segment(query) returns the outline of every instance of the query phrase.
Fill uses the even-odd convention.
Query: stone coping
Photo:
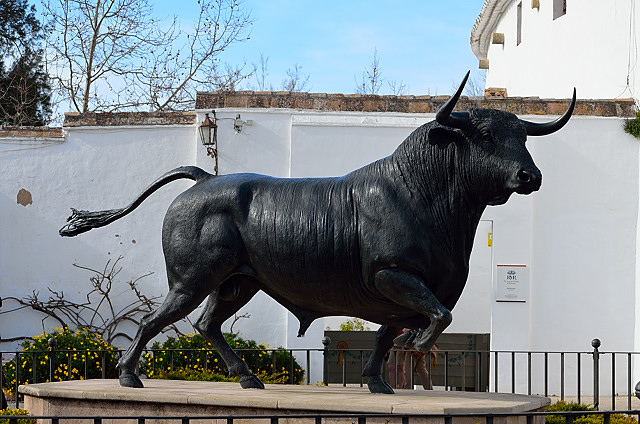
[[[84,113],[68,112],[64,114],[64,127],[99,126],[134,126],[147,125],[151,126],[168,125],[193,125],[197,123],[197,116],[195,112],[191,111],[170,111],[166,112],[98,112]]]
[[[25,126],[21,127],[17,126],[2,126],[0,129],[0,137],[5,138],[27,138],[50,139],[60,139],[64,137],[64,135],[61,127],[41,127]]]
[[[273,411],[298,411],[302,413],[309,411],[332,413],[428,414],[483,413],[514,413],[538,410],[551,403],[548,398],[513,394],[444,391],[397,390],[395,395],[370,394],[367,388],[334,386],[325,387],[301,385],[267,385],[265,390],[241,389],[238,383],[220,383],[156,380],[144,380],[145,389],[121,388],[117,380],[84,380],[26,385],[19,388],[20,393],[43,400],[56,399],[66,401],[99,401],[171,404],[210,407],[269,409]]]
[[[435,113],[448,100],[450,96],[415,96],[411,95],[399,96],[283,92],[270,92],[239,91],[235,92],[197,92],[195,108],[199,110],[226,108],[261,108],[315,110],[320,111],[387,112],[410,113]],[[560,115],[564,113],[571,99],[542,99],[535,97],[475,97],[461,96],[454,110],[467,110],[473,108],[492,108],[506,111],[519,115]],[[578,99],[573,115],[613,117],[634,117],[636,111],[634,99]],[[567,89],[567,95],[571,95],[571,90]]]

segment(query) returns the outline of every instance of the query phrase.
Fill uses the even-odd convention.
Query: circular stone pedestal
[[[145,389],[121,388],[117,380],[85,380],[36,384],[21,386],[19,390],[25,397],[25,407],[31,415],[100,416],[176,416],[330,414],[373,413],[399,415],[398,419],[381,419],[380,422],[401,422],[400,415],[433,414],[513,413],[542,410],[549,402],[548,398],[526,395],[446,391],[399,390],[393,395],[371,394],[366,387],[269,385],[264,390],[252,389],[242,390],[238,383],[222,383],[156,380],[144,380]],[[496,424],[509,424],[526,423],[525,417],[501,417],[494,420]],[[411,417],[410,423],[441,423],[444,419]],[[481,422],[471,417],[453,418],[454,424],[461,424]],[[535,417],[534,422],[544,422],[542,417]],[[322,422],[346,422],[343,420],[326,420]],[[368,423],[378,422],[374,419],[367,419]],[[121,419],[113,423],[125,424]],[[246,421],[257,424],[256,420]],[[73,420],[63,420],[67,424]]]

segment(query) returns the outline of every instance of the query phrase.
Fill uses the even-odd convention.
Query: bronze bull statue
[[[566,113],[553,122],[539,124],[521,120],[511,113],[489,109],[472,109],[466,112],[452,112],[468,77],[468,72],[458,90],[437,113],[436,120],[420,126],[403,141],[393,154],[340,177],[286,179],[253,174],[212,175],[194,166],[177,168],[163,175],[126,208],[97,212],[75,211],[59,234],[71,237],[121,218],[139,206],[146,197],[165,184],[186,177],[196,183],[177,197],[168,209],[163,225],[162,238],[169,288],[163,305],[143,318],[133,342],[119,362],[121,386],[143,387],[134,370],[145,345],[166,326],[189,314],[208,297],[205,309],[195,327],[217,349],[232,375],[239,376],[242,388],[265,388],[225,340],[220,327],[261,289],[299,318],[301,336],[316,318],[334,315],[355,316],[380,324],[372,356],[363,370],[371,393],[394,393],[381,376],[382,361],[402,327],[416,329],[398,342],[421,351],[429,351],[442,331],[451,323],[453,309],[467,281],[470,255],[477,225],[486,206],[504,204],[514,192],[526,195],[540,189],[542,176],[525,145],[527,135],[540,136],[556,132],[570,119],[575,103],[575,93]]]

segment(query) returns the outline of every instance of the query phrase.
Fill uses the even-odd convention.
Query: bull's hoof
[[[264,385],[255,375],[251,374],[252,375],[248,375],[240,377],[239,381],[242,388],[245,389],[253,388],[254,389],[264,389],[265,387]]]
[[[391,394],[395,393],[391,386],[379,376],[371,376],[368,381],[368,387],[371,393]]]
[[[136,374],[132,373],[124,373],[119,376],[119,382],[122,387],[143,388],[144,386],[141,380]]]

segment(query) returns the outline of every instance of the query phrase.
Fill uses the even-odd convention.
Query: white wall
[[[592,98],[603,99],[639,97],[640,75],[637,70],[638,48],[638,36],[636,24],[640,10],[636,10],[635,2],[615,0],[606,1],[592,0],[581,0],[577,2],[567,2],[567,13],[553,21],[553,1],[541,1],[539,9],[531,8],[531,1],[522,0],[522,43],[516,46],[516,8],[520,0],[513,0],[493,32],[504,33],[505,39],[504,45],[490,43],[488,52],[489,66],[486,77],[486,87],[506,87],[509,96],[537,96],[543,98],[567,98],[571,96],[571,88],[575,86],[579,97],[585,99]],[[627,74],[631,80],[627,89]]]
[[[574,116],[560,132],[547,137],[529,138],[529,148],[543,174],[543,184],[540,191],[528,197],[532,205],[517,212],[515,201],[523,201],[523,197],[512,198],[507,205],[489,209],[487,213],[499,212],[501,216],[494,216],[494,263],[525,263],[531,265],[531,301],[526,304],[493,304],[492,348],[506,350],[521,349],[537,351],[591,351],[591,339],[598,338],[602,341],[601,351],[637,351],[636,240],[638,204],[638,140],[623,132],[621,119]],[[566,371],[567,393],[575,393],[575,355],[567,355]],[[534,361],[535,391],[543,393],[543,357],[539,356]],[[501,365],[500,388],[510,388],[510,361]],[[606,364],[600,386],[610,391],[610,369]],[[626,374],[619,374],[616,379],[620,394],[626,394]],[[550,375],[559,375],[559,355],[554,355]],[[582,367],[588,372],[591,365],[590,356],[584,356]],[[625,358],[618,357],[618,365],[623,372]],[[590,389],[590,380],[583,376],[584,388]],[[560,392],[559,381],[552,383],[556,394]],[[526,390],[526,382],[521,380],[520,390]]]
[[[195,126],[161,126],[163,127],[68,128],[65,143],[24,147],[27,142],[3,143],[0,158],[3,173],[0,179],[0,235],[0,292],[2,297],[23,297],[36,290],[45,301],[49,297],[48,288],[64,292],[65,298],[80,301],[91,289],[89,279],[93,273],[72,267],[73,263],[102,271],[109,259],[112,263],[120,256],[124,257],[119,263],[122,269],[112,293],[116,300],[124,303],[132,298],[125,282],[150,272],[154,274],[141,280],[139,286],[150,296],[166,293],[167,289],[160,240],[160,231],[163,214],[173,197],[189,185],[184,182],[177,182],[163,188],[125,219],[74,238],[62,238],[57,234],[70,214],[70,208],[100,210],[125,206],[151,182],[167,170],[194,161]],[[23,314],[0,315],[0,331],[3,338],[39,334],[42,330],[41,318],[25,319]],[[31,192],[33,203],[25,206],[18,204],[16,198],[20,188]],[[14,305],[6,302],[3,311]],[[55,325],[49,319],[45,326]]]
[[[476,331],[474,317],[485,313],[491,330],[491,349],[518,350],[590,351],[590,340],[597,337],[603,341],[602,350],[638,350],[637,276],[636,249],[639,192],[638,141],[622,131],[623,119],[575,117],[559,132],[546,137],[530,138],[527,145],[543,174],[542,190],[529,196],[514,195],[506,205],[487,208],[482,220],[493,233],[493,246],[484,256],[490,258],[490,276],[498,264],[526,264],[531,273],[529,300],[524,303],[496,303],[494,281],[487,281],[491,289],[472,290],[455,310],[453,329],[458,332]],[[174,196],[192,184],[185,180],[165,186],[124,219],[73,238],[62,238],[57,234],[69,213],[69,207],[97,210],[124,206],[155,178],[173,167],[194,163],[211,172],[214,162],[197,141],[195,125],[170,127],[69,128],[66,143],[20,150],[4,147],[0,154],[3,172],[0,178],[0,270],[0,295],[22,297],[34,289],[46,293],[47,286],[64,291],[66,296],[82,296],[91,273],[72,267],[73,263],[102,269],[107,260],[123,256],[118,294],[128,295],[123,283],[150,271],[155,273],[139,283],[148,294],[167,293],[160,239],[161,219]],[[372,160],[388,155],[416,127],[434,117],[430,114],[343,113],[273,109],[230,109],[218,109],[219,172],[255,172],[286,177],[341,175]],[[319,348],[325,323],[319,319],[301,340],[296,337],[298,320],[266,296],[259,293],[239,314],[249,313],[252,318],[239,320],[234,328],[244,337],[291,348]],[[40,333],[40,319],[24,312],[15,314],[8,325],[8,315],[0,315],[2,337]],[[499,389],[509,390],[509,365],[500,361]],[[33,194],[33,205],[17,205],[16,194],[22,187]],[[236,134],[233,130],[233,118],[238,114],[254,123]],[[320,355],[313,355],[311,383],[321,379]],[[529,116],[530,121],[553,119]],[[575,367],[569,363],[567,380]],[[627,378],[619,377],[618,383],[624,385]],[[539,380],[534,391],[541,392]],[[303,365],[307,358],[297,356]],[[602,388],[610,387],[604,378]]]

